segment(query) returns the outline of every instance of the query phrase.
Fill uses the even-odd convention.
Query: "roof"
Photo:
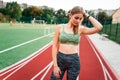
[[[112,15],[113,16],[120,8],[120,7],[114,11]]]

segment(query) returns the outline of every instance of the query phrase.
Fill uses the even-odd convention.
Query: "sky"
[[[43,6],[46,5],[46,6],[54,8],[56,10],[60,9],[60,8],[65,10],[69,10],[75,6],[80,6],[87,10],[100,9],[105,9],[109,10],[114,9],[118,9],[120,6],[120,0],[4,0],[2,1],[7,2],[18,1],[16,2],[21,4],[22,3],[27,3],[29,5],[39,6]]]

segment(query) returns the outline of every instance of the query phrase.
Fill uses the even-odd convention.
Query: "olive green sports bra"
[[[80,37],[80,35],[78,34],[74,34],[65,32],[64,27],[65,26],[62,26],[62,30],[60,34],[59,39],[60,43],[67,44],[69,44],[78,45]]]

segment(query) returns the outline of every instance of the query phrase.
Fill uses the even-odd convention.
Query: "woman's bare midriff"
[[[65,54],[71,54],[78,53],[78,45],[66,44],[60,44],[59,51]]]

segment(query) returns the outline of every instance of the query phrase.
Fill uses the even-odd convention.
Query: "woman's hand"
[[[56,78],[60,78],[60,76],[61,72],[59,67],[57,66],[55,66],[54,69],[54,74]]]
[[[86,16],[86,19],[89,15],[84,9],[84,14],[83,14],[85,18]]]

